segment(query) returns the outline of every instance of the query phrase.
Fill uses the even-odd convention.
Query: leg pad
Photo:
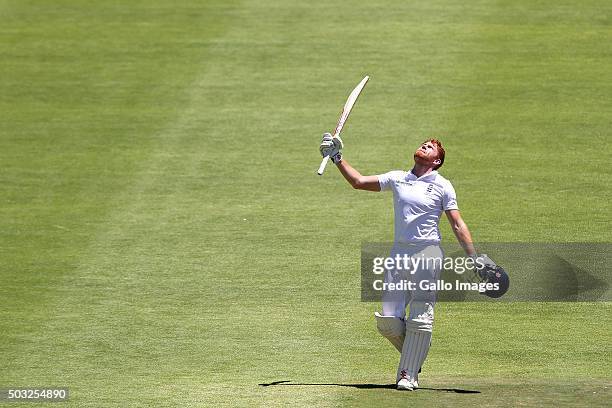
[[[431,344],[433,321],[433,303],[413,301],[410,304],[409,316],[406,320],[406,334],[401,353],[400,361],[397,373],[397,379],[406,378],[416,381],[418,377],[418,373],[426,358]]]
[[[379,333],[390,341],[393,346],[401,353],[406,333],[406,323],[403,319],[393,316],[383,316],[376,312],[375,311],[375,316]]]

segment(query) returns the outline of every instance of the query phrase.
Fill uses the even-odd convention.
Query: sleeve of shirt
[[[392,188],[393,181],[394,171],[391,171],[384,174],[377,175],[381,191],[385,191],[393,189]]]
[[[442,203],[443,209],[444,211],[451,210],[458,210],[459,208],[457,202],[456,193],[454,188],[450,182],[447,182],[443,192]]]

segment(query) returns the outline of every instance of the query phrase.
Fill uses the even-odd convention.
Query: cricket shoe
[[[406,378],[402,378],[397,384],[397,390],[406,391],[413,391],[414,389],[412,382],[408,379]]]
[[[397,383],[397,390],[408,391],[412,391],[416,388],[418,388],[418,384],[416,380],[411,378],[410,377],[406,372],[405,370],[402,370],[400,378],[398,382]]]

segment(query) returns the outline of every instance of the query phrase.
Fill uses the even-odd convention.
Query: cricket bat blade
[[[353,90],[350,94],[344,106],[340,117],[336,127],[332,136],[337,138],[342,130],[351,112],[351,111],[359,96],[369,79],[369,76],[366,75],[361,81]],[[325,170],[327,164],[329,160],[329,156],[324,156],[317,172],[318,175],[322,175]]]

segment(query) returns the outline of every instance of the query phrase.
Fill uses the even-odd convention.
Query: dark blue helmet
[[[497,265],[485,265],[484,267],[477,270],[477,273],[482,282],[497,284],[498,288],[497,290],[486,290],[483,294],[489,297],[494,298],[499,298],[507,292],[509,288],[509,277],[503,268]]]

